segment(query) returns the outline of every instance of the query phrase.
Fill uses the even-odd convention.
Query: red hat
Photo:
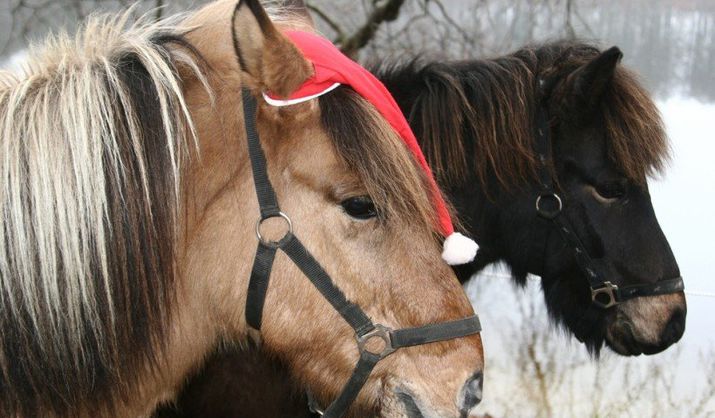
[[[318,97],[331,91],[342,84],[349,86],[375,107],[399,135],[424,171],[432,189],[433,201],[436,209],[440,232],[446,237],[442,255],[446,262],[453,265],[467,263],[475,257],[478,246],[474,241],[455,231],[445,202],[413,132],[394,99],[382,83],[367,70],[343,54],[328,40],[315,34],[301,31],[290,31],[285,33],[294,43],[314,66],[314,75],[287,98],[277,98],[269,92],[263,94],[267,103],[276,106],[285,106],[303,102]]]

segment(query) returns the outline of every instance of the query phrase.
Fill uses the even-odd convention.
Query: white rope
[[[685,291],[685,294],[691,296],[697,296],[704,297],[715,298],[715,293],[708,292],[694,291]]]
[[[685,294],[689,296],[694,296],[711,298],[715,298],[715,293],[711,292],[699,291],[692,291],[686,290]],[[491,273],[478,273],[477,276],[491,277],[495,278],[504,279],[510,279],[513,277],[507,274]],[[534,281],[540,280],[539,276],[528,275],[527,279]]]

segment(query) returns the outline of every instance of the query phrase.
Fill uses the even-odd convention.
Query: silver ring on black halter
[[[286,214],[282,212],[278,212],[278,214],[264,217],[261,217],[256,223],[255,228],[255,232],[258,239],[263,245],[272,248],[278,248],[282,246],[293,233],[293,225],[291,220]],[[265,240],[260,231],[261,224],[266,220],[271,218],[275,218],[277,217],[281,218],[286,222],[287,226],[287,231],[282,238],[276,241]]]
[[[360,352],[365,351],[380,357],[380,360],[397,350],[393,347],[391,335],[392,329],[380,324],[375,324],[375,328],[371,331],[361,336],[357,337],[358,348]],[[367,348],[367,343],[372,339],[377,339],[381,340],[383,345],[381,351],[374,352]]]
[[[537,197],[535,205],[537,213],[541,216],[548,219],[552,219],[560,213],[563,208],[563,204],[561,199],[558,194],[554,193],[542,193]],[[556,203],[557,208],[549,210],[542,207],[542,203],[548,199],[553,199]]]
[[[604,309],[606,309],[616,305],[619,303],[617,298],[618,286],[613,284],[609,281],[604,282],[602,287],[596,288],[591,288],[592,302],[596,305]]]

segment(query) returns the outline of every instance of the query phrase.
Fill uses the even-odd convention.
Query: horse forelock
[[[617,65],[612,78],[602,95],[600,106],[593,112],[600,117],[606,137],[606,145],[610,159],[626,177],[637,183],[644,183],[647,178],[662,173],[670,157],[670,149],[667,134],[659,111],[652,97],[641,83],[636,74],[622,65]],[[563,80],[576,69],[594,59],[601,51],[595,46],[580,42],[557,42],[536,48],[535,53],[539,56],[540,66],[547,65],[546,76],[559,80]],[[578,112],[573,109],[564,109],[568,112]],[[551,100],[562,100],[559,96]],[[558,87],[555,91],[558,96]]]
[[[348,87],[341,87],[319,98],[322,123],[332,140],[339,158],[357,175],[380,212],[380,218],[390,226],[403,226],[408,223],[412,231],[418,230],[429,233],[434,232],[437,224],[434,206],[429,194],[430,187],[423,171],[419,167],[404,143],[392,128],[369,103]]]
[[[405,111],[433,169],[443,184],[459,184],[475,176],[485,190],[491,178],[507,189],[524,185],[529,179],[536,179],[537,161],[534,154],[535,114],[539,100],[538,79],[543,78],[563,79],[577,68],[595,57],[600,52],[595,46],[577,42],[555,42],[521,49],[512,54],[498,58],[447,63],[424,63],[421,59],[400,63],[382,63],[374,69],[392,90],[404,88],[416,79],[423,84]],[[598,110],[602,114],[610,157],[629,179],[639,182],[662,170],[669,156],[668,142],[657,108],[647,92],[630,71],[619,65]]]
[[[609,139],[608,144],[610,157],[625,174],[629,178],[639,183],[644,182],[648,178],[662,173],[671,157],[671,151],[666,131],[659,110],[647,91],[638,82],[635,75],[626,69],[622,68],[617,70],[615,79],[602,104],[606,127]]]
[[[93,16],[74,38],[62,33],[31,49],[22,74],[0,76],[0,177],[0,322],[3,332],[0,342],[0,416],[56,416],[77,410],[88,400],[115,400],[127,396],[128,382],[137,374],[156,363],[161,348],[162,330],[170,314],[174,287],[174,249],[182,166],[195,133],[183,94],[179,70],[203,77],[192,50],[183,41],[179,18],[152,23],[144,18],[129,24],[131,10],[120,16]]]

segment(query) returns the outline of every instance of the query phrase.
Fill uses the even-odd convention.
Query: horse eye
[[[605,199],[612,200],[622,199],[626,194],[626,186],[623,182],[617,181],[613,181],[615,182],[610,182],[596,185],[595,188],[596,191],[599,196]]]
[[[345,200],[340,203],[346,213],[351,217],[362,220],[366,220],[377,216],[377,211],[372,200],[369,196],[357,196]]]

